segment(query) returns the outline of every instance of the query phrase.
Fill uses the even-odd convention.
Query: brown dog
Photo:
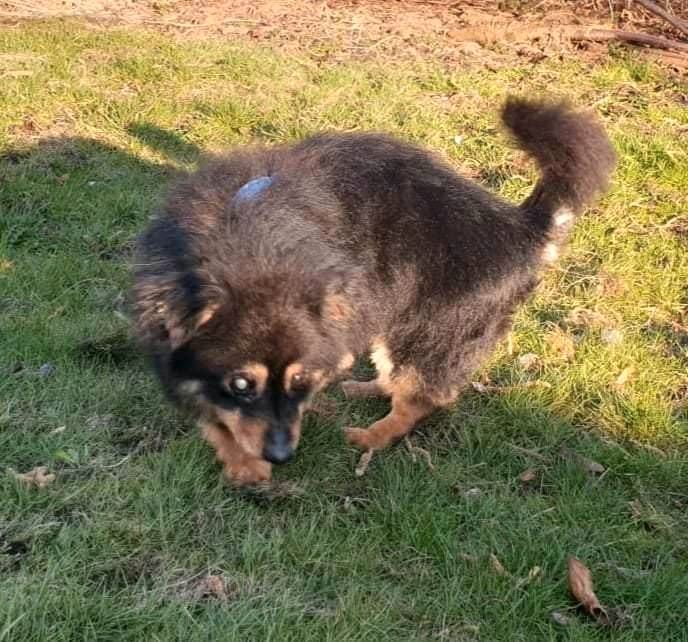
[[[141,238],[134,287],[137,329],[170,396],[194,409],[206,439],[213,445],[229,479],[242,484],[270,479],[272,463],[288,461],[299,441],[301,416],[313,394],[344,374],[357,356],[369,350],[379,375],[373,382],[344,382],[347,396],[379,395],[391,398],[391,412],[367,429],[347,428],[347,440],[363,449],[380,449],[404,435],[435,408],[452,403],[510,325],[513,312],[536,286],[541,268],[555,259],[578,213],[606,187],[616,155],[599,123],[591,116],[573,112],[567,105],[508,99],[502,118],[521,146],[537,160],[542,174],[531,196],[521,205],[511,205],[456,174],[447,164],[418,148],[378,134],[324,134],[284,147],[241,150],[211,162],[174,188],[160,215]]]

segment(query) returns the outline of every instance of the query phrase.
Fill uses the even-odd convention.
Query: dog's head
[[[180,330],[178,326],[170,332],[171,350],[166,359],[166,379],[173,395],[186,401],[205,419],[225,426],[242,449],[249,455],[275,463],[283,463],[291,458],[300,438],[302,416],[312,395],[353,364],[353,356],[347,351],[342,329],[351,311],[345,295],[306,287],[305,294],[296,287],[285,287],[284,281],[269,281],[228,291],[195,315],[189,329]]]

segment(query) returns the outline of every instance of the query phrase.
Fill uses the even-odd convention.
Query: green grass
[[[58,478],[44,489],[25,488],[8,472],[0,477],[0,640],[524,640],[688,640],[688,414],[688,332],[688,251],[679,230],[688,210],[688,90],[637,57],[613,53],[604,63],[552,62],[493,71],[446,69],[437,64],[393,61],[331,63],[254,48],[246,43],[180,42],[155,34],[90,29],[59,21],[0,30],[0,465],[21,472],[45,464]],[[367,423],[384,413],[384,403],[347,403],[333,390],[336,413],[307,422],[298,458],[276,473],[304,491],[271,499],[225,488],[211,453],[186,420],[166,404],[138,352],[126,343],[126,323],[115,312],[128,283],[127,260],[132,241],[178,168],[193,168],[200,151],[252,141],[282,142],[324,129],[381,129],[427,145],[508,198],[521,199],[536,176],[498,133],[497,106],[507,92],[530,94],[546,90],[564,94],[601,112],[621,158],[612,192],[577,226],[570,250],[517,319],[513,355],[502,346],[481,375],[509,389],[500,394],[468,391],[452,411],[439,414],[419,428],[411,441],[431,454],[434,472],[401,445],[375,457],[365,477],[353,477],[357,454],[342,439],[341,426]],[[618,630],[602,629],[574,609],[566,587],[566,559],[575,554],[591,568],[601,602],[624,610],[632,619]],[[594,309],[623,334],[621,345],[604,343],[603,328],[565,323],[574,308]],[[207,572],[225,575],[228,600],[200,599],[192,586]],[[606,474],[596,478],[560,453],[562,445],[605,466]],[[550,338],[559,331],[575,342],[573,359],[564,360]],[[526,373],[516,359],[529,351],[542,356],[539,371]],[[612,384],[628,365],[636,372],[620,390]],[[566,628],[550,620],[555,609],[572,617]],[[535,467],[537,479],[525,488],[517,476]],[[496,574],[490,556],[498,557],[510,575]],[[536,565],[542,571],[531,583],[521,582]],[[55,365],[51,377],[37,375],[44,363]],[[523,385],[538,378],[552,387]]]

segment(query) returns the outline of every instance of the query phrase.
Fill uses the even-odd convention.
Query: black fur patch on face
[[[260,367],[266,369],[266,377],[259,387],[251,378],[250,369],[242,368],[241,364],[246,362],[244,357],[234,356],[231,350],[213,350],[214,341],[202,334],[173,352],[169,358],[169,377],[178,383],[177,388],[184,388],[187,382],[195,382],[194,394],[202,399],[198,406],[210,412],[214,409],[239,414],[234,430],[253,430],[252,426],[261,425],[266,428],[262,448],[264,458],[274,463],[282,463],[290,458],[300,435],[300,422],[303,406],[311,391],[308,378],[304,377],[302,384],[295,388],[287,388],[284,383],[286,369],[282,364],[289,361],[288,357],[277,358],[275,353],[269,363]],[[246,390],[234,390],[230,382],[238,376],[246,379],[248,384]],[[278,341],[267,345],[276,348],[281,345]],[[221,416],[221,412],[213,411],[217,416]],[[292,354],[290,350],[281,354]]]

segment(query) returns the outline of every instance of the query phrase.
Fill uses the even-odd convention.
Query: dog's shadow
[[[106,376],[129,373],[142,377],[146,366],[139,347],[131,337],[127,296],[135,240],[156,208],[168,184],[191,169],[201,155],[201,149],[178,134],[140,121],[126,128],[131,138],[120,146],[89,137],[49,136],[38,138],[33,130],[25,132],[26,137],[0,149],[0,238],[9,258],[16,257],[16,269],[25,269],[28,276],[55,269],[52,265],[64,270],[53,290],[47,291],[49,278],[33,292],[23,291],[15,285],[0,293],[0,312],[18,320],[37,321],[45,314],[45,331],[51,334],[51,314],[80,315],[74,324],[89,330],[66,329],[74,346],[67,346],[67,357],[76,367],[100,371]],[[113,400],[118,407],[107,410],[115,414],[119,408],[126,417],[133,400]],[[60,306],[67,301],[72,310],[60,314]],[[122,393],[136,398],[141,395],[137,389]],[[68,329],[69,321],[60,321]]]
[[[133,122],[127,128],[127,132],[151,149],[156,151],[168,158],[180,163],[191,163],[197,161],[203,154],[202,150],[194,143],[187,141],[177,133],[169,131],[151,123],[143,122]]]
[[[0,228],[5,245],[10,249],[37,255],[57,251],[87,258],[92,264],[94,273],[113,268],[127,270],[132,258],[135,239],[156,206],[165,187],[174,179],[184,174],[202,153],[199,147],[176,134],[149,123],[131,123],[127,130],[132,136],[132,144],[141,143],[158,155],[161,161],[147,160],[120,147],[94,139],[82,137],[47,137],[15,144],[0,151],[0,208],[3,212]],[[139,350],[132,342],[124,326],[110,334],[86,337],[74,348],[83,358],[101,366],[125,366],[139,358]],[[127,302],[123,293],[117,300],[104,302],[123,318],[127,316]],[[21,302],[10,297],[3,297],[3,308],[21,308]],[[97,298],[104,294],[95,290],[91,293]]]

